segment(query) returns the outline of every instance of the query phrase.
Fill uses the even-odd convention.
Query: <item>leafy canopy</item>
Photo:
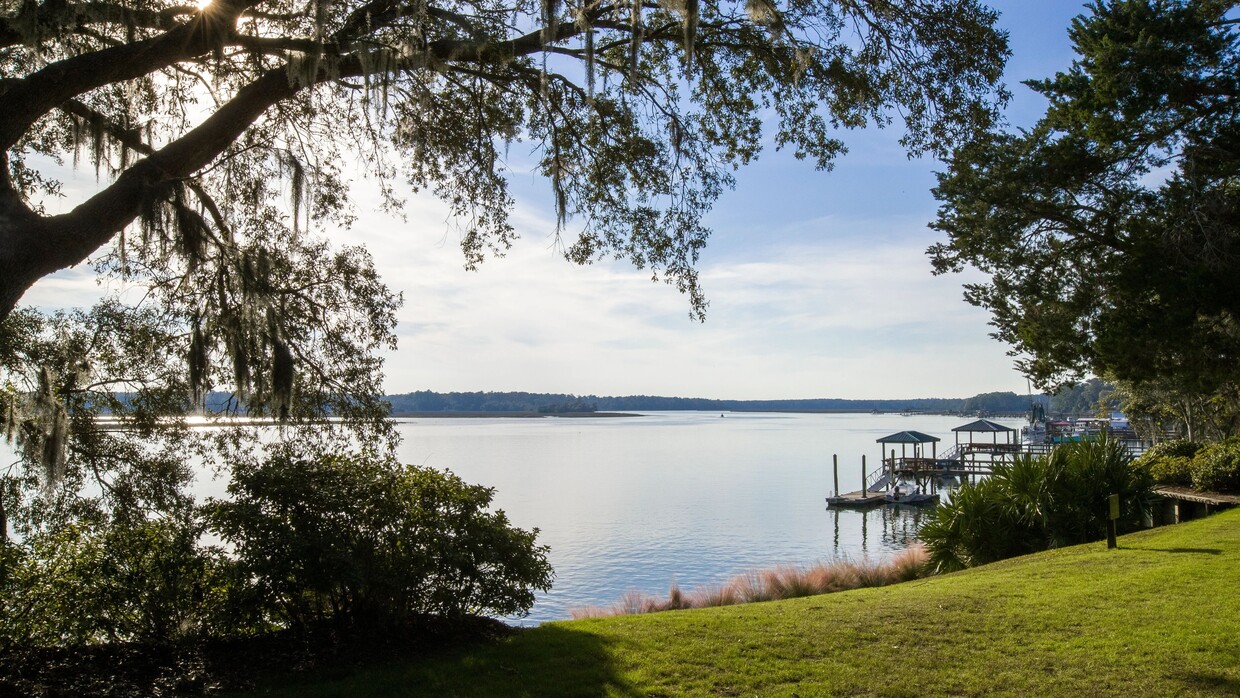
[[[227,253],[257,220],[265,228],[348,222],[349,162],[357,162],[377,181],[390,207],[399,208],[405,192],[430,190],[452,206],[467,266],[505,249],[513,238],[507,155],[514,144],[532,154],[536,170],[550,181],[561,228],[576,223],[563,254],[579,264],[612,254],[654,271],[690,295],[694,314],[705,310],[693,265],[708,235],[700,218],[731,180],[731,170],[757,157],[770,125],[774,143],[826,169],[844,149],[839,131],[903,118],[908,151],[942,153],[989,122],[1002,95],[998,82],[1006,52],[1006,38],[992,27],[996,14],[973,0],[747,0],[743,3],[666,0],[662,2],[423,0],[216,0],[200,8],[155,0],[80,3],[0,2],[0,138],[4,161],[0,175],[0,262],[22,273],[0,290],[0,319],[35,279],[88,257],[137,219],[143,221],[141,240],[120,238],[118,267],[145,278],[147,264],[184,273],[205,267],[220,276],[242,275],[245,261]],[[92,162],[108,186],[62,215],[49,215],[41,203],[60,188],[44,171],[45,158]],[[31,242],[30,250],[9,249],[18,239]]]
[[[974,266],[990,279],[967,286],[966,300],[991,311],[996,337],[1011,344],[1021,367],[1045,388],[1092,373],[1112,380],[1142,382],[1161,377],[1182,392],[1209,394],[1234,380],[1240,355],[1240,277],[1234,272],[1240,259],[1240,130],[1240,49],[1237,45],[1235,1],[1116,0],[1089,4],[1089,13],[1076,18],[1069,33],[1079,57],[1068,72],[1027,84],[1050,101],[1045,115],[1032,129],[1018,133],[992,132],[956,151],[935,192],[942,205],[934,227],[948,236],[929,250],[938,274]]]
[[[1003,94],[997,83],[1006,53],[1006,38],[992,27],[996,14],[973,0],[822,0],[632,3],[472,0],[215,0],[197,7],[160,0],[0,2],[0,306],[0,322],[8,324],[23,293],[41,277],[93,256],[99,274],[130,289],[166,336],[158,355],[181,355],[186,375],[164,371],[161,389],[186,389],[197,401],[210,389],[231,392],[238,408],[293,421],[331,413],[361,420],[378,417],[379,351],[392,345],[398,298],[384,287],[363,249],[334,250],[308,230],[351,223],[350,182],[359,167],[375,180],[388,206],[399,211],[405,194],[428,189],[451,205],[467,267],[505,250],[513,238],[507,155],[515,144],[551,184],[561,229],[576,225],[562,251],[582,265],[609,254],[629,259],[689,293],[694,315],[706,310],[694,266],[708,234],[700,219],[740,166],[758,156],[769,125],[775,142],[826,169],[844,149],[839,131],[903,118],[908,151],[941,153],[989,123]],[[30,442],[58,442],[55,404],[68,405],[78,376],[112,389],[126,366],[99,371],[86,344],[52,372],[28,356],[4,366],[16,406],[7,423],[29,425]],[[98,193],[52,208],[62,187],[47,172],[52,162],[93,165],[101,183]],[[38,334],[22,324],[14,336]]]

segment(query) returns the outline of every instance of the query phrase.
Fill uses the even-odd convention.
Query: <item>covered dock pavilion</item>
[[[986,419],[980,419],[952,429],[955,437],[955,444],[948,454],[952,463],[947,467],[959,474],[970,475],[987,474],[992,471],[994,463],[1009,460],[1024,449],[1018,439],[1018,430]]]
[[[876,442],[882,445],[882,472],[890,479],[890,475],[916,475],[934,471],[938,466],[937,443],[942,439],[919,431],[906,430],[877,439]],[[895,449],[889,446],[900,445],[900,454],[897,458]],[[925,453],[929,445],[929,454]]]
[[[952,429],[955,436],[956,446],[962,450],[966,449],[993,452],[1012,452],[1020,450],[1020,445],[1017,440],[1017,429],[985,419],[979,419],[975,421]],[[961,441],[962,434],[968,434],[967,440]],[[987,434],[991,435],[989,441],[985,438]],[[998,439],[1002,433],[1003,440]],[[978,434],[983,435],[979,439]]]

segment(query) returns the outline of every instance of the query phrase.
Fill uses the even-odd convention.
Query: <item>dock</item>
[[[886,490],[873,491],[862,490],[829,497],[824,498],[829,507],[845,508],[867,508],[886,503]]]
[[[903,431],[875,440],[884,450],[899,445],[899,456],[894,448],[880,456],[880,468],[868,473],[864,454],[861,460],[862,489],[840,495],[838,456],[832,456],[835,487],[833,495],[825,498],[829,507],[858,509],[887,504],[932,505],[940,500],[935,488],[941,478],[971,479],[991,474],[995,463],[1009,461],[1031,447],[1015,442],[1016,429],[983,419],[955,428],[955,445],[941,455],[937,450],[938,437],[912,430]],[[916,486],[901,492],[901,484],[910,481]]]
[[[1233,506],[1240,505],[1240,495],[1198,491],[1187,487],[1159,486],[1154,489],[1155,494],[1174,500],[1186,501],[1222,509]]]
[[[977,420],[952,429],[954,443],[941,452],[938,446],[941,438],[913,430],[905,430],[876,440],[881,449],[878,468],[869,472],[864,454],[861,458],[861,490],[840,494],[838,456],[833,456],[833,476],[835,487],[825,500],[830,508],[865,509],[885,504],[910,504],[927,505],[939,502],[939,487],[972,482],[993,474],[996,469],[1023,457],[1049,454],[1058,444],[1100,438],[1103,432],[1116,439],[1135,457],[1148,447],[1129,429],[1116,429],[1106,420],[1080,420],[1076,423],[1049,422],[1045,431],[1033,432],[1026,439],[1023,431],[986,419]],[[1157,492],[1164,503],[1160,514],[1152,517],[1176,521],[1188,519],[1221,508],[1240,505],[1240,497],[1193,492],[1184,488],[1160,488]]]
[[[1160,486],[1154,489],[1154,494],[1161,498],[1161,506],[1154,508],[1152,525],[1166,525],[1199,518],[1221,510],[1231,508],[1240,505],[1240,495],[1196,491],[1186,487]]]
[[[825,500],[829,507],[844,508],[868,508],[882,504],[886,502],[887,489],[890,482],[889,477],[879,471],[867,474],[866,459],[863,454],[861,461],[861,473],[864,489],[839,495],[839,473],[838,454],[833,459],[834,480],[836,489],[834,495],[826,497]]]

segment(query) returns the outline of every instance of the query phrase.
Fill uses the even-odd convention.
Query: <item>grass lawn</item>
[[[495,644],[444,657],[371,667],[346,676],[308,678],[274,688],[262,695],[433,696],[796,696],[847,695],[910,696],[1240,696],[1240,508],[1197,521],[1120,537],[1120,550],[1109,551],[1100,543],[1042,553],[959,573],[899,585],[792,600],[720,608],[546,624]]]

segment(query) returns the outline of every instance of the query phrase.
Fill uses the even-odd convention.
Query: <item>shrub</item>
[[[1201,449],[1192,460],[1191,467],[1192,484],[1196,489],[1215,492],[1231,492],[1240,491],[1240,439],[1231,438],[1218,443],[1209,445]]]
[[[934,509],[919,531],[919,537],[926,547],[929,559],[928,564],[935,573],[951,572],[1043,549],[1046,543],[1037,522],[1034,508],[1012,496],[1010,489],[1000,481],[1001,473],[997,473],[974,484],[966,484],[951,493],[946,501]],[[1029,467],[1045,466],[1044,459],[1030,459]]]
[[[1203,444],[1185,439],[1174,439],[1159,442],[1146,451],[1139,460],[1144,460],[1151,457],[1160,457],[1167,456],[1192,458],[1203,448]]]
[[[1193,485],[1192,470],[1193,461],[1190,457],[1176,456],[1167,456],[1147,462],[1151,476],[1156,483],[1164,485],[1183,487],[1188,487]]]
[[[1148,470],[1136,463],[1124,445],[1116,439],[1068,444],[1053,451],[1049,458],[1050,478],[1046,492],[1047,499],[1038,505],[1043,515],[1050,547],[1078,544],[1105,538],[1107,515],[1106,499],[1113,494],[1120,495],[1120,516],[1116,526],[1121,532],[1139,529],[1144,513],[1149,511],[1154,482]]]
[[[0,640],[9,643],[44,646],[73,645],[120,641],[165,642],[209,631],[223,562],[217,550],[197,545],[200,529],[186,521],[165,517],[135,521],[116,520],[91,526],[75,523],[37,534],[20,543],[2,544],[5,571],[0,589]]]
[[[234,546],[243,579],[250,580],[249,610],[256,618],[266,616],[283,625],[302,627],[324,621],[355,625],[398,624],[421,615],[525,614],[534,602],[534,590],[549,590],[553,574],[546,559],[547,547],[534,544],[538,530],[526,531],[510,526],[503,511],[488,511],[494,490],[467,484],[453,474],[412,466],[403,466],[365,457],[334,455],[304,458],[281,452],[261,463],[237,466],[229,487],[230,500],[209,502],[207,509],[211,528]]]
[[[1192,485],[1191,466],[1192,459],[1202,448],[1201,443],[1185,440],[1172,440],[1157,443],[1147,451],[1137,460],[1136,464],[1147,468],[1156,483],[1175,486],[1188,486]]]

